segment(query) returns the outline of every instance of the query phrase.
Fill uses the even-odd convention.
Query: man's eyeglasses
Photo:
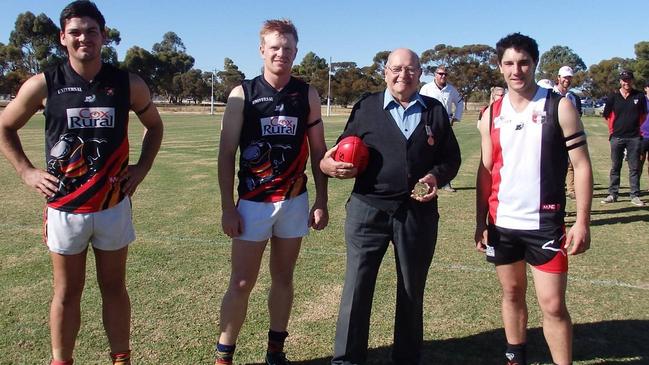
[[[404,71],[409,75],[415,75],[419,70],[419,68],[411,67],[406,67],[396,66],[392,67],[388,66],[387,68],[394,74],[397,75]]]
[[[436,74],[443,77],[447,76],[447,73],[441,72],[436,72]]]

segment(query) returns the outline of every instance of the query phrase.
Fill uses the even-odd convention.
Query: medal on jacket
[[[435,142],[431,127],[429,125],[425,125],[426,134],[428,135],[427,142],[430,146],[432,146],[436,143]]]

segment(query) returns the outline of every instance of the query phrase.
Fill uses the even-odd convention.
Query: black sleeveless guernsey
[[[238,195],[240,199],[262,202],[276,202],[295,197],[306,191],[306,176],[304,172],[309,154],[306,132],[309,112],[308,84],[292,77],[289,82],[282,90],[278,91],[266,82],[262,75],[250,80],[244,80],[242,84],[245,96],[243,124],[239,144],[240,151]]]
[[[46,155],[47,171],[60,180],[57,193],[48,200],[48,206],[58,210],[76,213],[88,213],[100,211],[114,206],[125,197],[120,188],[119,176],[128,167],[129,147],[127,131],[130,102],[129,74],[105,63],[93,81],[88,82],[75,72],[68,62],[44,71],[47,84],[48,94],[44,113],[45,117]]]

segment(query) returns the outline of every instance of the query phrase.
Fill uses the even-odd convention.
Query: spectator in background
[[[436,68],[433,81],[424,85],[420,90],[420,94],[431,97],[440,101],[446,110],[449,117],[449,121],[451,126],[456,122],[460,122],[464,109],[464,102],[460,94],[454,86],[447,82],[448,77],[448,73],[445,66],[441,65]],[[442,189],[449,192],[455,192],[456,190],[451,185],[450,181],[442,187]]]
[[[639,175],[641,176],[643,168],[645,162],[649,156],[649,80],[646,82],[644,87],[646,108],[648,112],[645,116],[644,122],[641,126],[642,143],[641,147],[640,160]],[[649,175],[649,164],[648,166],[648,177]]]
[[[563,66],[558,70],[557,82],[554,86],[552,90],[567,98],[574,105],[580,116],[582,115],[581,102],[579,97],[575,94],[569,91],[572,81],[574,74],[572,68],[569,66]]]
[[[487,106],[483,107],[479,113],[478,123],[482,118],[483,114],[492,103],[497,100],[501,98],[505,95],[505,88],[499,86],[495,86],[490,88],[490,96],[489,103]]]
[[[627,161],[629,169],[629,179],[631,203],[636,206],[644,206],[645,204],[640,198],[639,180],[640,176],[640,153],[641,143],[640,126],[647,113],[646,96],[633,88],[634,74],[628,70],[623,70],[619,77],[620,86],[619,90],[608,96],[603,115],[608,122],[612,165],[610,173],[609,195],[600,203],[607,204],[616,202],[618,198],[620,179],[620,172],[624,156],[624,150],[627,150]]]
[[[537,85],[543,88],[549,89],[553,89],[554,87],[554,82],[548,79],[542,79],[537,82]]]
[[[563,66],[558,70],[557,83],[553,88],[553,91],[567,98],[575,107],[580,116],[582,116],[581,99],[576,95],[569,91],[573,77],[573,69],[569,66]],[[570,161],[568,161],[568,165],[566,181],[567,194],[570,199],[575,199],[574,180],[574,170]]]

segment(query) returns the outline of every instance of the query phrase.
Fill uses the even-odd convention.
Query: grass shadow
[[[615,364],[622,363],[630,365],[649,364],[649,320],[619,320],[590,323],[574,324],[574,361],[598,361],[603,364]],[[422,364],[444,364],[448,365],[479,364],[484,365],[504,363],[504,330],[500,329],[485,332],[465,337],[430,341],[424,343]],[[533,328],[528,331],[528,364],[538,363],[545,364],[552,362],[545,342],[541,328]],[[380,347],[369,350],[367,364],[391,364],[390,357],[390,347]],[[291,361],[295,365],[325,365],[330,363],[331,356],[303,361]]]

